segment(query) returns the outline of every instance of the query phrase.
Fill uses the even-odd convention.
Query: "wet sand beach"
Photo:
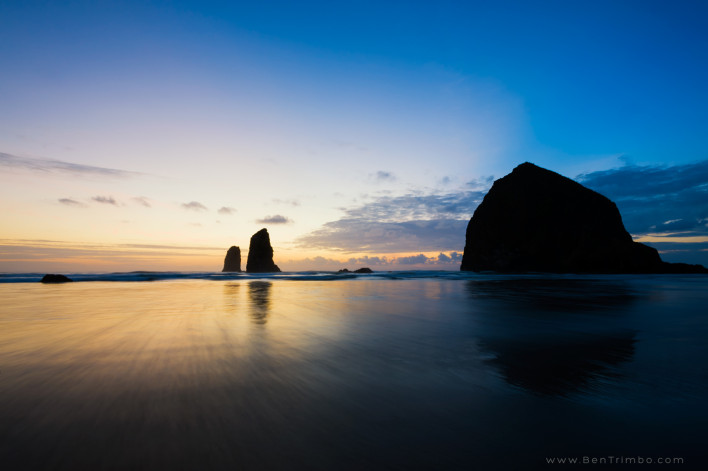
[[[169,280],[150,282],[82,282],[60,285],[0,283],[0,457],[6,469],[505,469],[543,469],[547,457],[681,457],[693,465],[704,456],[708,354],[707,281],[701,276],[489,277],[470,275],[453,279],[439,279],[434,276],[406,279],[351,278],[301,281],[284,279],[204,280]]]

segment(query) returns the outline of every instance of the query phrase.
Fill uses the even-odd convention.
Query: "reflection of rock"
[[[45,274],[43,278],[42,278],[40,282],[43,283],[58,283],[70,282],[74,281],[64,275],[58,274]]]
[[[246,271],[252,273],[277,272],[281,271],[273,261],[273,250],[270,243],[269,234],[265,228],[256,233],[251,237],[247,262]]]
[[[494,303],[493,310],[509,310],[517,312],[531,311],[540,312],[559,311],[566,312],[591,311],[620,312],[625,307],[636,301],[639,295],[621,280],[594,279],[530,278],[513,277],[498,279],[480,279],[467,282],[468,295],[476,301],[488,301]]]
[[[496,367],[507,382],[537,394],[550,395],[567,395],[597,387],[621,376],[621,364],[632,359],[635,347],[635,333],[627,330],[622,319],[644,295],[625,280],[612,277],[592,278],[506,276],[468,281],[467,292],[471,304],[478,308],[475,331],[481,349],[492,357],[488,363]]]
[[[270,291],[272,286],[272,282],[262,281],[253,281],[249,283],[249,294],[251,305],[251,317],[253,322],[257,324],[266,324],[270,306]]]
[[[224,266],[222,272],[241,272],[241,254],[239,246],[233,246],[228,249],[224,262]]]
[[[708,272],[699,265],[669,264],[662,262],[655,249],[633,241],[623,225],[620,214],[615,204],[605,197],[568,178],[529,163],[524,163],[515,168],[510,174],[496,181],[475,212],[467,227],[466,241],[461,270],[510,272],[611,273]]]
[[[495,356],[489,362],[498,368],[508,383],[542,395],[566,395],[592,387],[594,383],[605,378],[619,377],[615,367],[633,357],[636,340],[634,334],[598,335],[566,336],[551,339],[545,338],[534,341],[481,341],[481,347]]]

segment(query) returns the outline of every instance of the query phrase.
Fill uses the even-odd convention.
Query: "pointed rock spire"
[[[267,229],[264,228],[253,235],[250,240],[246,271],[251,273],[274,272],[281,272],[279,268],[273,261],[273,251]]]

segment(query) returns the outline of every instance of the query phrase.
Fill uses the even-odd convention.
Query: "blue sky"
[[[663,250],[665,260],[708,263],[706,177],[708,110],[708,5],[703,2],[143,2],[21,2],[0,3],[0,104],[0,204],[3,210],[1,271],[126,267],[135,268],[219,269],[222,247],[247,244],[250,235],[266,224],[276,249],[276,262],[286,269],[335,268],[345,262],[376,258],[384,266],[425,266],[454,269],[464,244],[464,227],[490,183],[527,160],[578,180],[616,200],[631,234]],[[126,246],[164,247],[163,252],[125,253]],[[85,247],[104,246],[103,257],[86,258]],[[614,178],[626,183],[621,193],[608,183]],[[178,264],[168,256],[185,248]]]

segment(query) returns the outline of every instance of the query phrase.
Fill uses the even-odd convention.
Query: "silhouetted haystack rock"
[[[510,174],[496,181],[475,212],[468,225],[461,270],[467,271],[582,273],[708,273],[702,265],[673,264],[662,262],[656,249],[634,242],[624,227],[617,206],[607,198],[570,179],[530,163],[524,163],[515,168]]]
[[[228,249],[224,262],[224,266],[222,272],[241,272],[241,254],[239,246],[233,246]]]
[[[270,243],[268,231],[264,228],[253,235],[250,240],[246,271],[251,273],[274,272],[278,272],[282,271],[273,263],[273,250]]]
[[[42,283],[59,283],[72,282],[73,280],[64,275],[58,274],[45,274],[41,280],[39,281]]]

